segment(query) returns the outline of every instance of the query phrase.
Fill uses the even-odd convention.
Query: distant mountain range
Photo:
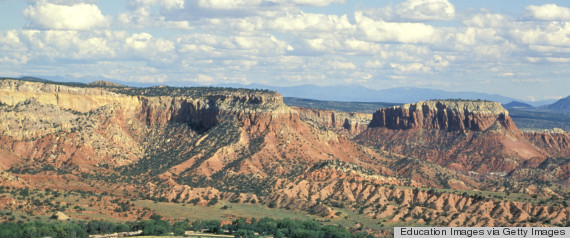
[[[292,97],[328,101],[365,102],[411,103],[433,99],[478,99],[498,102],[504,104],[521,100],[496,94],[491,94],[475,92],[453,92],[434,89],[403,87],[377,90],[355,85],[327,86],[305,85],[282,87],[257,84],[244,85],[236,84],[222,84],[218,86],[231,87],[239,87],[263,89],[267,89],[279,92],[285,97]],[[544,100],[546,101],[522,102],[533,106],[540,106],[553,103],[557,100]]]
[[[546,107],[551,110],[555,110],[567,112],[570,112],[570,96],[567,97],[562,99],[561,99],[552,104],[548,106]]]
[[[505,105],[515,101],[535,107],[548,105],[556,102],[558,100],[528,101],[522,101],[517,99],[496,94],[492,94],[466,91],[464,92],[455,92],[433,89],[406,87],[391,88],[378,90],[356,85],[318,86],[309,84],[303,85],[282,87],[257,84],[220,84],[212,86],[257,89],[266,89],[279,92],[285,97],[291,97],[327,101],[354,102],[378,102],[393,103],[397,104],[402,103],[411,103],[433,99],[478,99],[498,102]],[[128,82],[117,80],[107,79],[103,79],[107,81],[133,87],[148,87],[158,85],[154,83],[148,83]],[[167,82],[165,85],[178,87],[191,86],[204,86],[188,82]],[[56,77],[45,77],[51,80],[65,82],[74,82],[67,79]],[[96,81],[101,79],[84,78],[75,80],[77,81],[89,82]],[[33,77],[22,77],[21,79],[36,81],[40,81],[45,79]]]
[[[517,101],[512,101],[512,102],[505,104],[503,104],[503,108],[504,107],[508,109],[526,109],[533,108],[533,106],[526,103],[521,102]]]

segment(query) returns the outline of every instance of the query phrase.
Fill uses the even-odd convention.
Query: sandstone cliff
[[[296,107],[291,107],[295,110],[299,112],[300,119],[307,122],[313,123],[317,125],[332,129],[339,133],[347,136],[351,138],[357,135],[366,129],[372,118],[372,114],[360,113],[352,113],[328,110],[312,109]]]
[[[412,104],[407,104],[378,110],[374,115],[369,127],[385,127],[389,129],[413,129],[417,128],[442,130],[451,131],[467,131],[467,130],[479,132],[486,130],[497,123],[507,130],[514,131],[518,131],[512,120],[508,115],[508,111],[503,108],[500,104],[495,102],[454,100],[450,101],[441,101],[425,101]]]
[[[521,166],[536,166],[549,155],[529,142],[518,129],[509,116],[507,111],[498,103],[481,101],[471,101],[453,100],[451,101],[428,101],[382,109],[378,110],[374,115],[368,129],[356,137],[357,141],[396,153],[424,159],[460,171],[474,171],[480,173],[493,172],[508,172]]]

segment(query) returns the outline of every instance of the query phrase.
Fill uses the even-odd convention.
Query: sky
[[[180,83],[210,85],[229,83],[280,86],[311,84],[323,86],[336,85],[359,85],[374,89],[401,87],[431,88],[452,91],[471,91],[498,94],[528,101],[554,99],[569,96],[570,90],[570,1],[474,0],[391,0],[144,0],[0,0],[0,76],[9,77],[31,76],[64,78],[71,81],[89,82],[102,79],[161,84]]]

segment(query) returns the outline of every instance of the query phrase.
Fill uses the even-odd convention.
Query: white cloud
[[[395,63],[391,63],[390,66],[395,69],[399,71],[404,73],[411,72],[420,72],[418,71],[425,72],[429,72],[429,68],[425,67],[424,66],[424,65],[420,63],[402,64]]]
[[[409,0],[393,6],[388,6],[383,8],[373,9],[367,9],[363,11],[366,16],[379,20],[392,21],[415,21],[438,20],[452,20],[455,16],[455,7],[447,0]]]
[[[342,0],[293,0],[292,2],[299,5],[303,5],[318,6],[322,7],[325,6],[329,5],[333,3],[343,3],[346,1]]]
[[[19,38],[18,33],[16,30],[11,30],[9,31],[8,31],[4,34],[0,34],[0,49],[4,50],[15,49],[16,49],[21,46],[21,42]]]
[[[174,46],[173,42],[161,38],[155,39],[151,34],[143,32],[144,33],[136,33],[132,34],[129,38],[125,39],[125,45],[130,49],[138,53],[142,53],[142,54],[151,56],[158,53],[168,53],[174,50],[175,46]]]
[[[513,29],[509,32],[513,39],[523,44],[534,45],[559,46],[570,47],[570,22],[551,22],[546,25],[540,26],[541,27],[533,26],[525,28],[517,28]]]
[[[554,57],[526,57],[527,61],[533,63],[539,63],[543,62],[554,63],[562,63],[562,64],[570,62],[570,58]]]
[[[223,10],[227,10],[238,9],[249,8],[258,6],[261,2],[261,0],[198,0],[198,6],[202,8],[210,9]]]
[[[570,47],[558,47],[554,46],[536,45],[529,45],[529,49],[536,52],[545,53],[555,53],[570,54]]]
[[[341,45],[339,41],[337,40],[335,36],[328,34],[326,35],[322,35],[317,38],[309,39],[304,40],[305,44],[308,47],[304,49],[314,52],[327,53],[332,53],[336,50],[340,49]]]
[[[331,63],[331,65],[334,70],[338,69],[343,70],[352,69],[356,69],[357,67],[351,62],[345,62],[335,61]]]
[[[442,55],[434,55],[432,59],[426,63],[426,65],[437,71],[440,71],[448,67],[450,64],[449,58],[441,56]]]
[[[76,60],[90,59],[113,58],[115,55],[115,51],[109,45],[106,38],[98,36],[93,36],[76,31],[65,31],[51,30],[47,31],[29,30],[25,30],[20,33],[21,34],[20,39],[26,44],[30,54],[35,57],[43,57],[55,59],[78,59]]]
[[[184,8],[185,4],[184,0],[129,0],[127,4],[130,8],[134,9],[150,7],[150,6],[159,5],[164,8],[169,10],[172,9],[180,9]]]
[[[127,12],[121,13],[117,16],[117,20],[124,25],[130,27],[134,27],[141,28],[150,26],[155,27],[189,30],[193,29],[189,22],[185,20],[167,20],[165,16],[161,16],[157,13],[151,12],[152,7],[160,3],[156,0],[138,0],[130,2],[131,10]],[[184,7],[183,2],[179,3],[176,1],[162,1],[163,7],[168,10],[174,9],[178,7]]]
[[[527,13],[530,17],[534,19],[551,21],[554,20],[559,20],[566,21],[570,20],[570,8],[562,7],[555,4],[546,4],[541,6],[531,5],[526,7]]]
[[[184,7],[184,0],[162,0],[160,5],[167,9],[183,9]]]
[[[517,78],[515,79],[511,79],[512,82],[517,83],[522,83],[526,84],[530,83],[535,84],[542,84],[547,83],[550,81],[540,78],[531,78],[523,79]]]
[[[410,23],[388,22],[380,20],[374,20],[363,15],[362,12],[356,12],[355,17],[359,31],[368,39],[372,41],[383,42],[415,43],[428,43],[439,42],[441,39],[440,32],[432,26],[421,23]]]
[[[476,27],[481,28],[489,27],[496,28],[501,28],[511,26],[511,24],[513,20],[509,17],[501,14],[485,13],[480,13],[474,15],[469,18],[464,20],[463,23],[464,24],[468,26]]]
[[[375,61],[366,61],[364,67],[369,68],[380,68],[384,67],[385,63],[378,60],[373,60]]]
[[[110,18],[103,15],[97,6],[93,4],[80,3],[72,5],[58,5],[43,1],[39,1],[33,5],[29,5],[23,12],[23,15],[29,20],[32,27],[42,29],[67,30],[89,30],[97,28],[104,28],[109,26]]]
[[[409,0],[397,5],[395,8],[395,12],[399,17],[407,19],[420,20],[450,20],[454,18],[455,14],[455,8],[449,1],[445,0]]]
[[[286,42],[278,39],[274,36],[269,34],[254,36],[236,36],[226,37],[210,34],[194,34],[180,37],[175,41],[179,51],[191,57],[202,57],[206,58],[210,57],[241,58],[270,57],[274,57],[282,55],[293,50],[293,47]]]
[[[448,47],[455,47],[456,50],[466,51],[470,49],[474,46],[489,45],[497,45],[505,42],[507,40],[501,36],[501,32],[496,29],[492,28],[483,28],[467,27],[454,32],[448,33],[448,42],[446,42]]]
[[[307,31],[312,32],[316,31],[325,32],[335,31],[340,31],[353,28],[353,25],[349,21],[347,15],[338,16],[336,15],[314,14],[309,13],[309,14],[301,12],[301,13],[294,15],[288,14],[282,17],[278,17],[268,23],[270,29],[282,31],[294,31],[292,32]]]

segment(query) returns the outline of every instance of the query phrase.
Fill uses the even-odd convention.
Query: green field
[[[139,200],[134,202],[137,206],[149,208],[160,215],[182,220],[187,219],[191,220],[206,219],[231,220],[241,217],[253,217],[258,218],[267,217],[277,219],[287,218],[304,220],[311,219],[321,219],[321,217],[297,211],[273,208],[270,208],[262,204],[248,204],[232,203],[225,201],[221,201],[215,205],[211,206],[196,206],[189,204],[173,203],[155,202],[148,200]],[[225,206],[229,207],[226,209],[221,209]]]

